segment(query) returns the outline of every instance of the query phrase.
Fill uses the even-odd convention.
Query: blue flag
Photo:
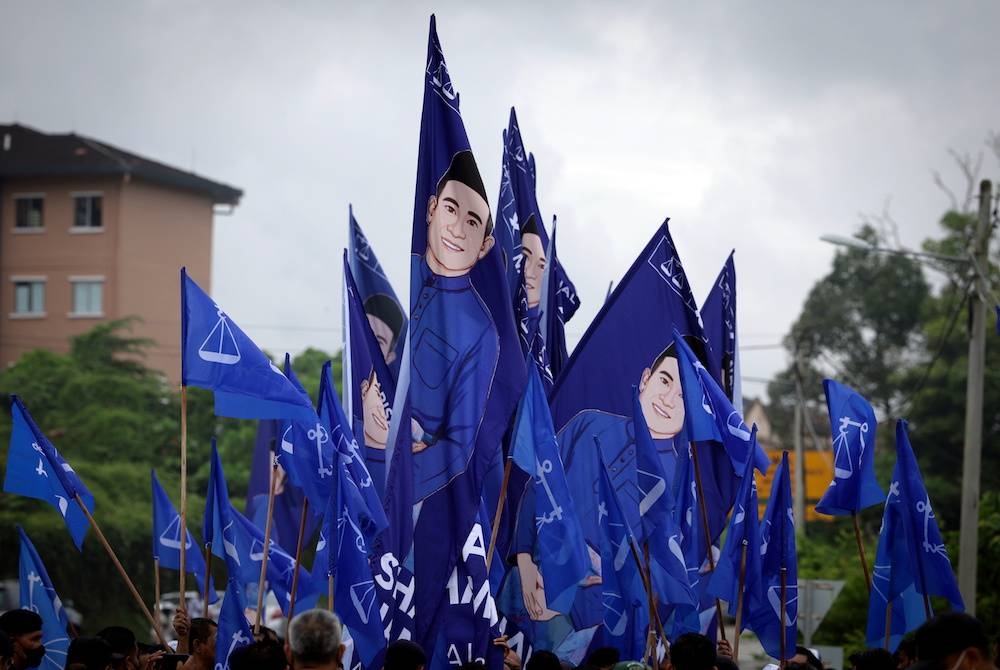
[[[76,547],[80,549],[89,525],[88,519],[75,500],[77,495],[92,514],[94,507],[94,498],[69,464],[63,459],[54,446],[44,435],[17,395],[11,395],[12,425],[3,491],[46,501],[61,514]]]
[[[740,567],[744,550],[746,558],[745,575],[743,589],[743,627],[747,628],[751,613],[759,609],[765,597],[761,577],[761,559],[757,491],[752,462],[748,460],[744,468],[733,512],[729,522],[725,544],[708,581],[708,593],[728,602],[728,614],[735,617],[737,610],[737,599],[740,591],[739,582]]]
[[[323,532],[330,544],[324,548],[328,563],[326,573],[335,577],[335,600],[337,611],[354,640],[356,655],[369,668],[376,655],[384,648],[386,641],[380,614],[381,603],[368,558],[369,545],[362,529],[367,513],[362,495],[349,473],[348,456],[338,452],[338,483],[336,495],[331,497]]]
[[[698,490],[690,448],[683,450],[681,461],[678,465],[677,484],[677,496],[674,512],[675,521],[681,532],[681,545],[688,581],[698,599],[698,612],[685,617],[682,612],[680,617],[675,616],[669,636],[673,639],[686,632],[698,632],[712,636],[717,628],[714,624],[716,612],[716,599],[708,593],[709,580],[711,576],[710,567],[707,557],[707,546],[698,497]]]
[[[565,325],[574,315],[580,304],[575,287],[566,276],[558,259],[556,243],[556,217],[553,216],[552,230],[547,253],[548,257],[541,308],[543,331],[543,339],[546,347],[549,369],[554,380],[558,378],[569,359],[565,331]]]
[[[591,565],[579,520],[568,488],[542,383],[538,370],[529,368],[527,389],[518,409],[513,431],[511,453],[513,461],[529,478],[517,508],[516,536],[511,549],[515,562],[500,593],[501,607],[536,649],[555,650],[572,628],[567,621],[578,587],[591,571]]]
[[[742,408],[742,395],[740,386],[739,355],[737,331],[736,275],[733,256],[735,252],[731,252],[702,306],[701,313],[708,350],[714,358],[714,365],[722,372],[718,381],[735,407]]]
[[[874,449],[876,442],[877,421],[871,405],[859,394],[851,388],[827,378],[822,384],[826,395],[833,440],[834,462],[834,477],[825,493],[815,507],[818,512],[831,515],[850,515],[883,501],[885,496],[875,477],[874,464]]]
[[[233,540],[232,520],[229,511],[231,507],[228,492],[228,487],[218,453],[215,438],[212,438],[211,448],[210,475],[206,495],[206,502],[203,520],[203,539],[214,555],[225,560],[230,578],[238,578],[241,571],[240,557]]]
[[[598,635],[603,646],[611,646],[620,650],[623,658],[636,659],[644,656],[650,614],[646,595],[636,560],[635,536],[626,518],[606,468],[602,468],[598,496],[600,503],[600,522],[603,533],[601,544],[601,558],[603,618]]]
[[[347,386],[344,390],[345,404],[352,421],[354,435],[363,440],[365,461],[380,499],[384,494],[386,471],[386,456],[392,407],[395,399],[396,375],[390,373],[362,307],[359,290],[356,285],[349,265],[345,262],[344,271],[347,333],[345,339],[344,363],[348,368],[345,377]]]
[[[406,313],[366,237],[353,214],[353,210],[349,209],[350,234],[349,239],[348,263],[357,287],[357,298],[362,306],[385,362],[391,371],[392,383],[398,378],[403,346],[408,325]],[[390,383],[387,377],[382,383]]]
[[[320,422],[328,431],[335,452],[344,459],[344,466],[353,483],[357,488],[363,501],[363,508],[358,511],[368,544],[389,525],[381,501],[375,488],[373,479],[366,466],[363,454],[356,440],[352,429],[337,398],[331,375],[331,362],[324,363],[321,375],[319,398],[319,410]]]
[[[180,570],[180,554],[182,546],[180,524],[180,516],[160,484],[153,469],[151,473],[151,480],[153,511],[153,556],[161,567]],[[200,592],[204,592],[206,573],[205,559],[188,527],[184,544],[185,558],[185,569],[195,575]],[[209,589],[210,602],[216,602],[218,598],[214,588]]]
[[[766,474],[770,462],[766,453],[753,438],[751,429],[744,422],[741,410],[736,409],[716,380],[698,360],[688,343],[675,330],[675,336],[682,359],[680,371],[684,382],[685,417],[691,421],[687,424],[689,437],[694,441],[716,441],[722,444],[732,463],[733,472],[740,474],[747,459],[752,457],[756,469]],[[697,386],[689,382],[693,369],[697,380]]]
[[[186,269],[181,269],[181,321],[182,385],[209,389],[214,392],[216,415],[238,418],[281,418],[309,420],[313,409],[308,397],[297,390],[273,363],[239,327],[186,273]]]
[[[774,476],[770,496],[760,528],[760,571],[764,598],[751,613],[747,625],[757,636],[766,652],[781,662],[795,656],[797,625],[797,560],[788,457],[786,450]],[[785,583],[785,598],[783,603],[781,589],[782,579]],[[781,658],[782,634],[784,638],[785,657]]]
[[[246,608],[243,597],[243,590],[237,580],[231,578],[228,582],[227,589],[219,616],[216,646],[216,661],[215,670],[229,670],[229,657],[237,649],[252,644],[254,640],[252,632],[245,614]]]
[[[250,477],[248,485],[245,515],[260,528],[265,528],[271,472],[278,447],[282,422],[274,420],[261,420],[258,425],[251,465]],[[284,468],[280,464],[277,473],[276,493],[273,512],[272,537],[286,552],[295,553],[298,533],[305,495],[301,488],[293,483]],[[305,537],[311,537],[315,530],[317,519],[316,514],[308,514],[306,520]]]
[[[664,471],[654,443],[647,428],[639,399],[638,388],[633,387],[633,419],[635,424],[637,473],[640,524],[637,528],[637,540],[649,557],[648,566],[652,588],[666,620],[671,612],[678,618],[689,619],[697,611],[697,597],[690,585],[683,551],[681,531],[673,516],[675,504],[672,493],[673,472],[669,478]]]
[[[18,524],[17,528],[20,541],[19,574],[21,607],[34,612],[42,618],[42,642],[45,647],[45,655],[40,666],[43,670],[63,670],[69,643],[67,615],[39,555],[24,530]]]
[[[485,189],[461,119],[458,97],[448,71],[432,17],[427,51],[412,234],[409,351],[403,350],[408,371],[401,370],[392,430],[394,451],[411,449],[413,502],[420,506],[409,514],[414,523],[412,560],[402,559],[421,577],[414,582],[415,639],[429,649],[436,649],[439,625],[450,618],[441,609],[450,606],[445,589],[473,529],[486,474],[497,463],[501,439],[525,384],[525,366],[517,339],[510,294],[498,252],[494,249],[493,224]],[[434,657],[428,667],[439,668],[448,660]],[[452,639],[448,644],[465,645],[473,640]],[[467,611],[459,606],[455,616],[465,616]]]
[[[890,638],[890,648],[895,649],[904,634],[916,628],[932,614],[929,598],[937,595],[948,600],[952,610],[963,611],[964,605],[940,531],[907,434],[907,422],[899,420],[896,427],[897,458],[885,507],[877,552],[873,570],[867,629],[867,638],[870,646],[883,646],[885,642],[886,609],[889,602],[893,604]]]

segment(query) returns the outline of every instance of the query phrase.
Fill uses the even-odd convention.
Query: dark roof
[[[130,176],[161,185],[195,192],[212,199],[215,204],[237,205],[242,195],[240,189],[199,176],[74,133],[62,134],[47,134],[19,124],[0,125],[0,178],[21,177],[108,176]]]

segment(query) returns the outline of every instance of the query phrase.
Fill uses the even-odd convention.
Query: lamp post
[[[975,289],[969,297],[970,326],[968,359],[966,407],[963,457],[958,576],[959,587],[968,613],[975,615],[975,605],[977,569],[978,533],[983,415],[983,397],[985,366],[985,340],[986,298],[997,301],[990,288],[989,277],[984,273],[988,268],[988,254],[990,235],[990,205],[992,197],[991,181],[984,180],[980,182],[979,209],[975,233],[968,250],[961,256],[878,247],[859,239],[832,235],[823,235],[820,239],[830,243],[872,252],[891,253],[961,264],[973,270]]]

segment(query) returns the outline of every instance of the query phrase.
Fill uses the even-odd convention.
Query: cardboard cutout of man
[[[362,405],[361,431],[357,431],[357,421],[354,429],[362,435],[365,448],[365,462],[380,498],[383,499],[386,470],[385,452],[389,431],[389,418],[381,385],[373,367],[367,378],[362,381],[359,388]]]
[[[541,295],[547,261],[546,252],[539,233],[537,221],[532,213],[520,228],[522,246],[521,250],[524,281],[529,311],[534,310],[536,314],[541,301]]]
[[[583,410],[567,423],[557,436],[561,457],[592,564],[592,573],[582,581],[568,620],[547,607],[543,577],[540,573],[536,556],[533,487],[527,487],[516,521],[514,550],[525,614],[530,621],[547,629],[543,635],[551,640],[601,623],[601,588],[590,588],[601,584],[599,480],[603,460],[630,524],[638,525],[639,493],[636,483],[636,452],[634,423],[632,418],[597,410]],[[639,380],[639,399],[645,421],[656,446],[669,486],[673,485],[678,455],[673,439],[684,427],[684,406],[675,345],[671,344],[642,371]]]
[[[499,339],[490,312],[472,285],[469,272],[494,246],[493,223],[483,183],[471,151],[460,151],[454,156],[448,169],[438,182],[436,194],[430,197],[427,212],[427,247],[420,265],[420,292],[414,301],[410,320],[412,349],[410,390],[412,406],[411,419],[415,499],[421,501],[463,471],[470,459],[499,356]]]

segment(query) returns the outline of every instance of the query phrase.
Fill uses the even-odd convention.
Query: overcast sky
[[[666,215],[699,303],[732,247],[737,254],[739,324],[743,345],[777,344],[796,317],[810,285],[828,272],[835,248],[818,240],[822,232],[847,235],[857,228],[860,212],[879,212],[888,197],[905,246],[932,234],[948,200],[930,178],[934,168],[958,188],[964,184],[946,151],[979,152],[989,130],[1000,130],[998,73],[1000,4],[993,2],[802,2],[442,3],[193,1],[61,2],[0,0],[0,123],[17,121],[48,132],[77,132],[244,189],[245,197],[232,216],[215,218],[213,296],[259,344],[275,353],[315,346],[334,352],[340,345],[340,266],[349,202],[399,292],[405,293],[428,16],[433,10],[453,81],[461,96],[463,117],[494,206],[499,184],[502,133],[511,104],[516,106],[526,146],[537,158],[540,205],[544,216],[559,215],[559,254],[584,303],[568,330],[571,343],[579,339],[601,302]],[[768,378],[787,363],[782,349],[743,351],[743,373],[750,378]],[[1000,166],[987,155],[983,176],[997,177]],[[762,383],[744,382],[746,395],[762,393]]]

